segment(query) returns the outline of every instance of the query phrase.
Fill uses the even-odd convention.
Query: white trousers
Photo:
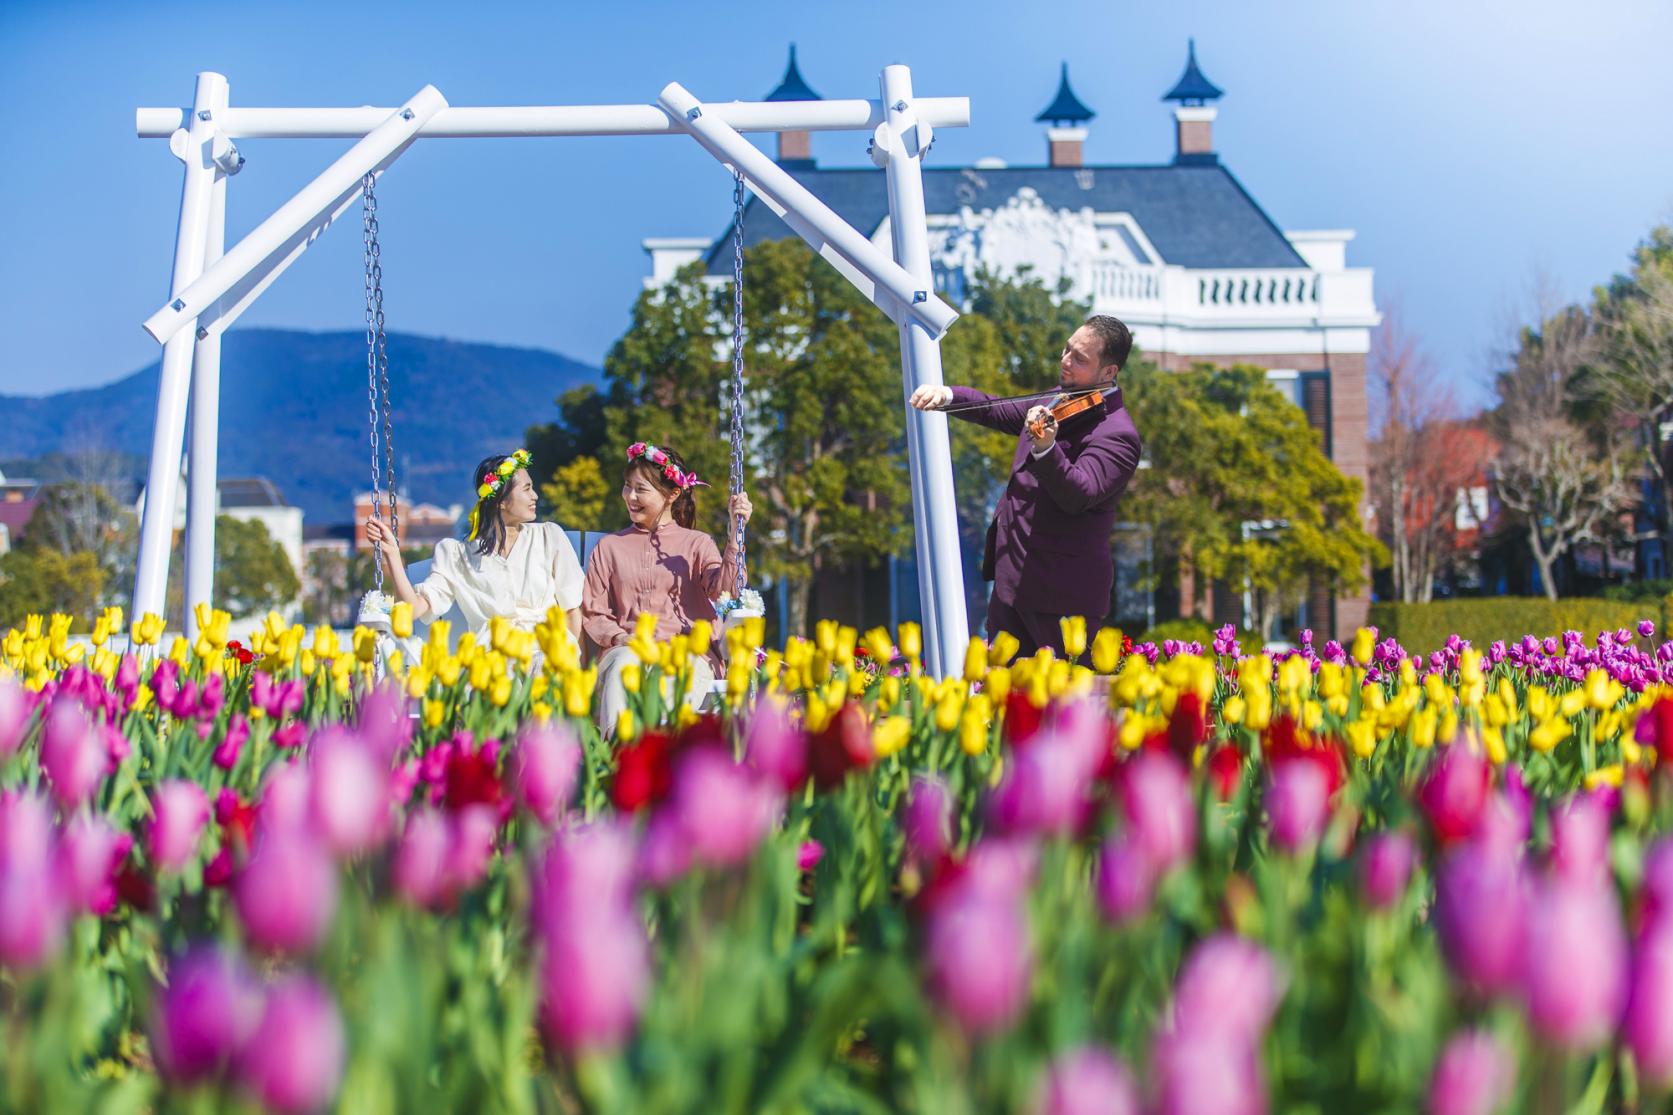
[[[597,694],[597,724],[606,735],[613,734],[621,713],[627,706],[627,694],[622,683],[622,668],[638,659],[633,650],[625,645],[608,649],[598,661]],[[693,656],[691,663],[691,676],[684,703],[695,711],[711,692],[715,676],[711,663],[707,657]]]

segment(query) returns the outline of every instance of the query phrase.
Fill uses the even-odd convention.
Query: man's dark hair
[[[1128,327],[1118,319],[1110,315],[1093,314],[1083,324],[1099,336],[1102,347],[1102,364],[1107,365],[1113,364],[1119,368],[1124,367],[1132,346],[1132,336]]]

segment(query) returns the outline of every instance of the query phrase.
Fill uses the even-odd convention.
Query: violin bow
[[[1066,401],[1106,390],[1108,385],[1078,389],[1070,391],[1051,390],[1021,394],[1013,396],[995,397],[984,400],[938,409],[939,413],[953,414],[989,408],[1000,403],[1038,399],[1061,399]]]

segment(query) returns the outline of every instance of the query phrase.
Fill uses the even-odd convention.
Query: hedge
[[[1492,597],[1455,599],[1424,604],[1380,603],[1371,605],[1369,622],[1377,627],[1382,638],[1394,636],[1407,651],[1428,653],[1441,647],[1454,632],[1483,650],[1496,640],[1513,641],[1529,633],[1543,638],[1576,629],[1591,641],[1600,630],[1635,629],[1639,620],[1648,619],[1657,624],[1657,638],[1665,638],[1671,598],[1665,597],[1656,602],[1625,602],[1594,598],[1571,598],[1552,601],[1545,598]]]

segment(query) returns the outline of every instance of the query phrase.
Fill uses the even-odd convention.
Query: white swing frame
[[[213,72],[198,73],[192,108],[139,108],[135,123],[140,138],[164,138],[185,167],[169,300],[143,326],[164,348],[131,614],[162,613],[189,395],[191,399],[186,545],[186,601],[212,601],[221,335],[286,268],[361,196],[365,175],[380,176],[416,139],[687,134],[745,182],[785,223],[899,325],[904,402],[917,386],[944,383],[939,342],[958,314],[934,293],[920,162],[937,128],[969,125],[969,98],[914,98],[909,68],[894,64],[881,71],[879,99],[705,104],[674,82],[651,105],[452,107],[428,84],[399,108],[230,108],[226,77]],[[905,409],[927,668],[938,677],[960,671],[968,634],[946,414]],[[893,252],[885,254],[739,133],[761,131],[870,131],[868,153],[886,175]],[[244,164],[236,139],[355,138],[355,144],[229,250],[224,247],[226,183]],[[194,608],[186,608],[188,633],[196,637]]]

